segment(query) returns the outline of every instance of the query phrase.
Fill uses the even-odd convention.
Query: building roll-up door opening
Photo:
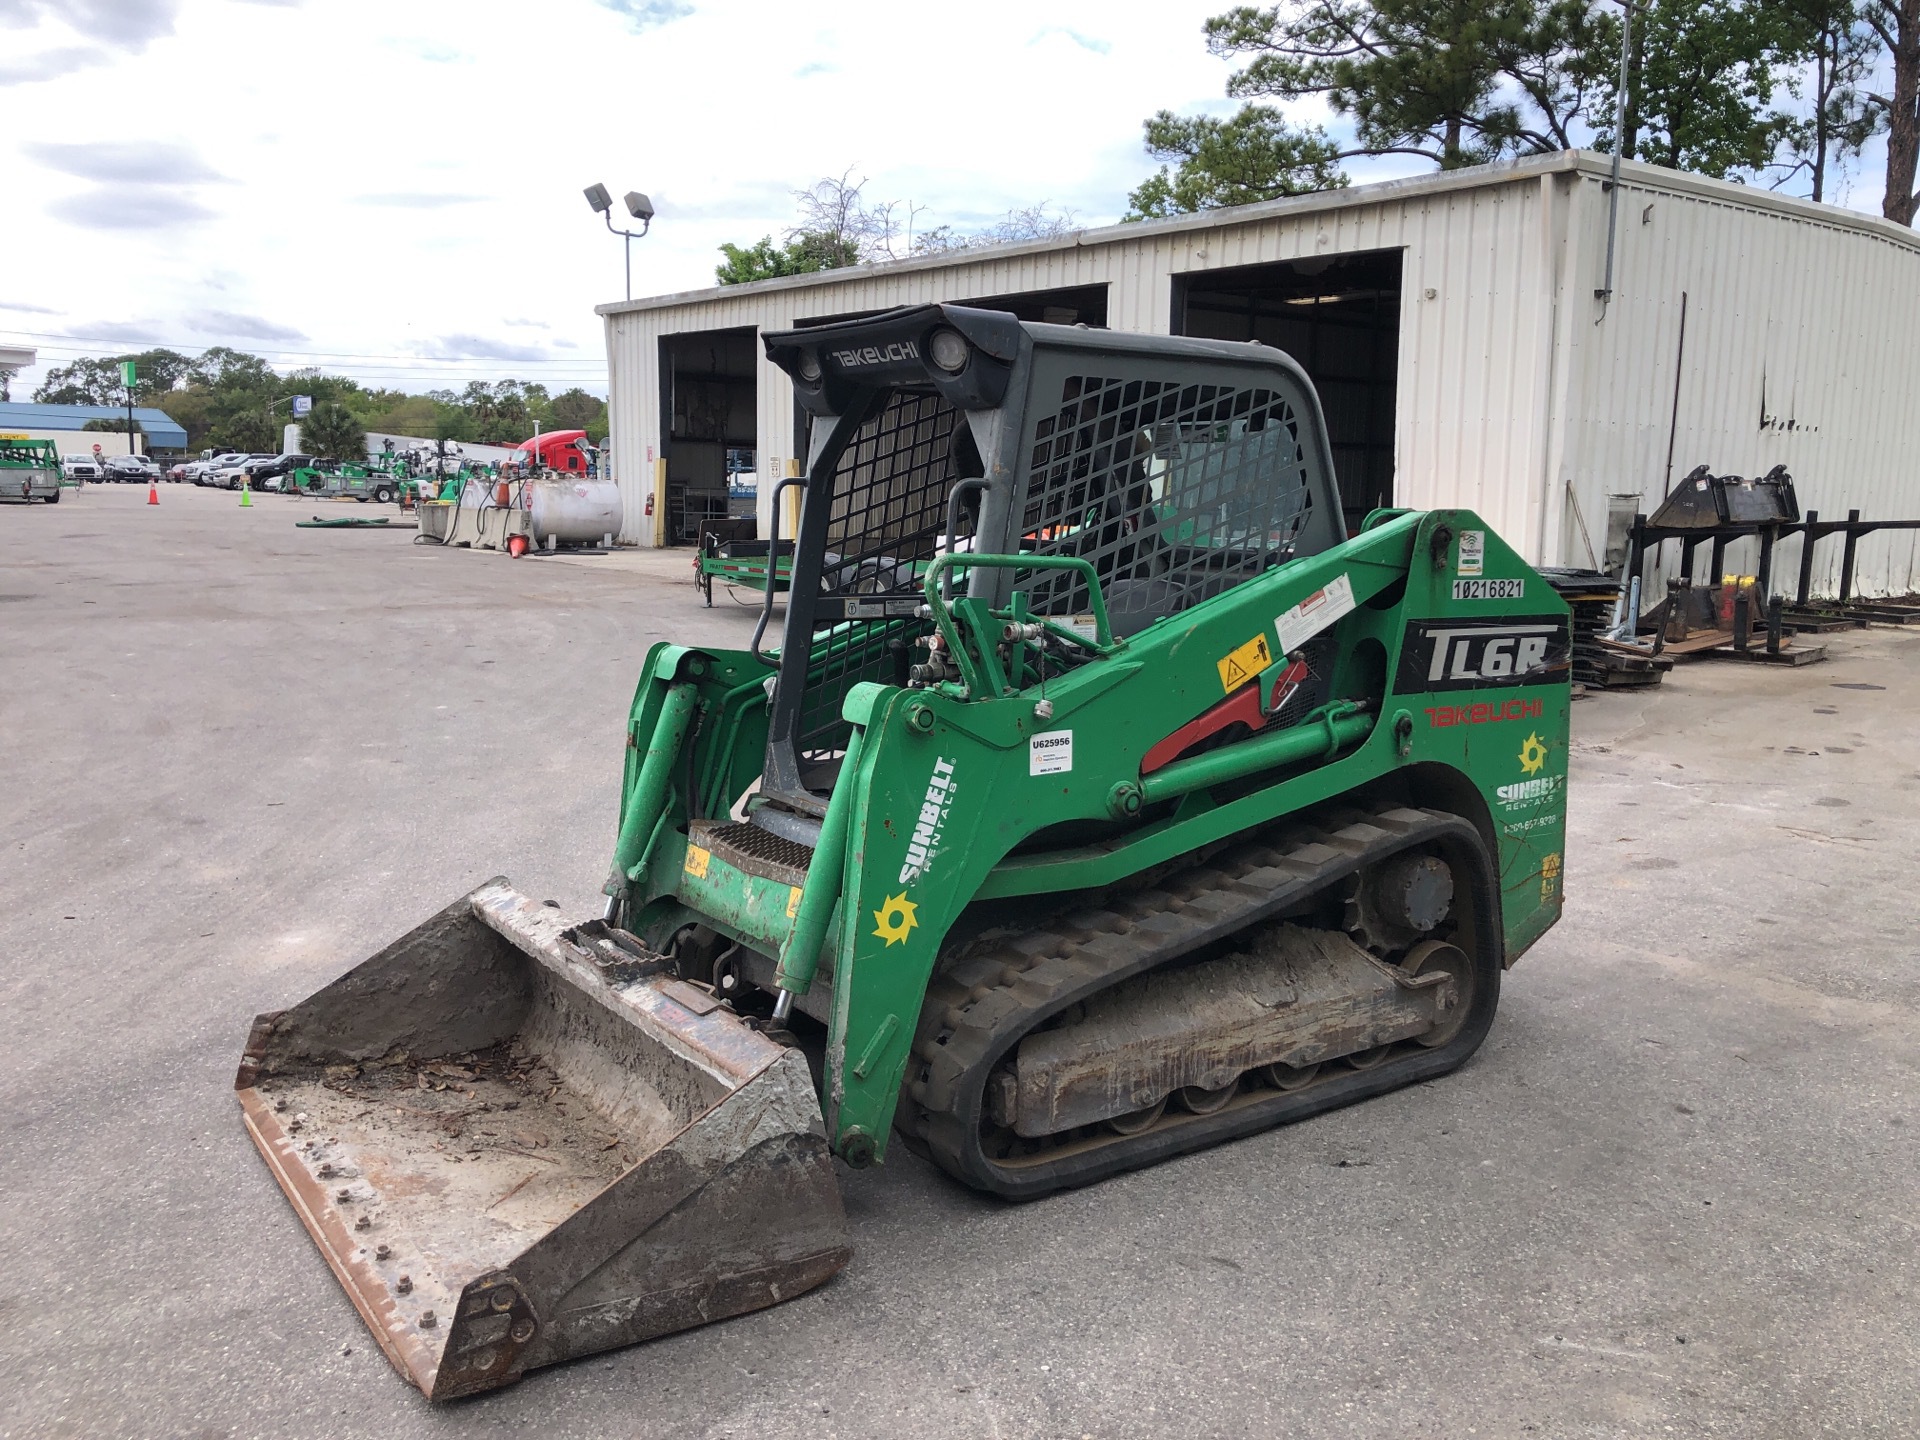
[[[754,484],[757,423],[757,328],[745,327],[671,335],[661,338],[661,452],[665,462],[665,545],[695,545],[702,525],[725,520],[743,507],[729,499],[732,489],[748,489]],[[744,501],[745,514],[752,515],[751,496]]]
[[[1350,533],[1373,508],[1393,505],[1394,435],[1401,292],[1402,252],[1396,249],[1202,272],[1173,277],[1173,332],[1194,337],[1259,342],[1284,350],[1303,366],[1316,386],[1326,417],[1343,506]]]

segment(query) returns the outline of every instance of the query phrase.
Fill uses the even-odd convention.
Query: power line
[[[268,346],[255,353],[315,359],[356,360],[413,364],[466,363],[577,366],[598,363],[586,360],[571,360],[563,357],[507,360],[497,356],[436,356],[350,352],[309,352]],[[211,348],[208,344],[161,341],[139,341],[7,328],[4,333],[36,339],[66,341],[89,346],[125,347],[131,345],[144,345],[149,348],[166,348],[184,351]]]
[[[428,380],[439,378],[451,381],[493,378],[512,375],[520,368],[508,361],[482,369],[424,368],[402,369],[343,367],[295,367],[282,374],[276,372],[276,378],[286,380],[310,373],[321,379],[339,378],[349,380]],[[550,383],[605,380],[608,373],[605,369],[566,371],[547,370],[522,373],[532,380]],[[82,356],[66,357],[42,352],[39,364],[44,368],[55,368]]]
[[[286,380],[306,370],[318,371],[321,378],[340,378],[358,382],[418,382],[443,381],[450,383],[510,377],[523,366],[511,361],[475,361],[463,366],[426,364],[402,369],[379,364],[371,367],[347,366],[290,366],[276,378]],[[608,375],[607,367],[583,364],[580,368],[562,370],[549,367],[525,373],[530,381],[567,385],[606,384]],[[38,358],[40,368],[54,368],[74,360],[94,358],[86,352],[43,347]]]

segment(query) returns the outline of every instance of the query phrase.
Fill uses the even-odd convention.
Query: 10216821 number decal
[[[1457,579],[1452,582],[1452,598],[1457,601],[1519,600],[1525,598],[1525,581],[1521,579]]]

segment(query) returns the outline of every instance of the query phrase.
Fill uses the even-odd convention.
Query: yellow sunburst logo
[[[888,944],[904,943],[917,923],[916,915],[917,905],[906,898],[903,892],[887,899],[881,908],[873,912],[878,927],[873,933]]]
[[[1524,773],[1532,776],[1543,768],[1548,757],[1547,747],[1541,742],[1536,733],[1530,733],[1523,745],[1518,758]]]

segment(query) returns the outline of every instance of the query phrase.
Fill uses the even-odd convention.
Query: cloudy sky
[[[43,364],[14,382],[23,399],[49,364],[132,345],[165,344],[188,352],[221,343],[410,390],[504,375],[604,390],[601,326],[591,307],[622,295],[622,250],[580,196],[590,182],[651,193],[659,213],[651,236],[634,244],[634,292],[642,295],[710,285],[718,245],[782,231],[793,222],[792,189],[853,166],[873,197],[913,201],[924,224],[985,225],[1014,207],[1048,202],[1090,224],[1115,220],[1148,165],[1139,122],[1158,108],[1223,110],[1227,65],[1205,53],[1200,25],[1224,0],[967,0],[840,0],[832,7],[750,0],[0,0],[0,157],[10,198],[0,268],[0,340],[38,345]],[[1354,172],[1357,179],[1426,168],[1416,161]]]
[[[622,250],[580,196],[590,182],[651,193],[658,211],[652,235],[633,244],[636,295],[710,285],[720,241],[752,241],[793,223],[792,189],[853,165],[872,195],[926,206],[921,223],[979,224],[1043,200],[1094,223],[1115,219],[1147,166],[1139,123],[1153,109],[1221,101],[1228,66],[1206,55],[1199,26],[1220,0],[1160,0],[1134,5],[1038,0],[973,0],[961,7],[896,0],[842,0],[830,8],[760,0],[324,0],[0,0],[0,143],[10,199],[0,278],[0,339],[39,345],[43,364],[14,382],[23,399],[50,361],[153,342],[191,351],[219,342],[411,389],[503,374],[601,388],[605,372],[595,304],[622,296]]]

